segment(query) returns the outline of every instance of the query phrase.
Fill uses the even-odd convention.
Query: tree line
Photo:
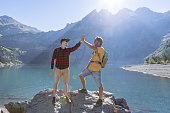
[[[170,55],[169,55],[165,53],[164,53],[160,56],[155,56],[147,57],[145,60],[144,64],[163,64],[170,63]]]

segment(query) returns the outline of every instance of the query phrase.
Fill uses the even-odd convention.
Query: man
[[[67,38],[63,38],[62,40],[61,38],[60,44],[61,42],[61,47],[57,48],[54,50],[51,62],[51,69],[50,74],[51,76],[53,72],[54,74],[54,62],[56,59],[55,70],[55,79],[53,87],[53,98],[52,103],[55,104],[56,100],[56,95],[58,83],[62,75],[63,78],[63,81],[64,93],[66,101],[69,101],[67,90],[67,85],[69,81],[69,57],[70,53],[78,49],[80,46],[82,42],[81,41],[77,43],[74,47],[68,47],[67,49],[68,43],[71,40]]]
[[[103,101],[102,102],[103,92],[103,87],[101,81],[101,67],[102,59],[104,55],[104,49],[105,48],[101,47],[103,43],[103,39],[100,37],[96,37],[94,41],[94,46],[89,43],[86,41],[85,40],[85,35],[83,35],[82,40],[86,46],[95,51],[92,53],[92,57],[89,62],[86,68],[80,73],[79,77],[83,86],[83,89],[79,90],[78,91],[82,93],[87,93],[86,84],[85,86],[85,81],[84,77],[86,77],[88,75],[92,75],[99,89],[99,98],[95,105],[96,106],[101,106]]]

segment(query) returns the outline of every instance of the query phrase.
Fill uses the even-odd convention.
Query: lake
[[[125,98],[130,108],[133,113],[170,113],[170,79],[166,78],[157,77],[137,72],[133,72],[124,70],[120,68],[121,65],[112,64],[108,64],[102,71],[102,79],[104,90],[110,92],[114,94],[115,98]],[[22,66],[3,68],[0,69],[0,106],[11,101],[17,101],[26,100],[30,98],[40,91],[49,88],[53,88],[54,75],[50,76],[50,65],[45,65],[41,66],[33,65],[27,66],[20,67]],[[82,86],[78,76],[81,71],[86,65],[71,65],[70,70],[70,79],[68,87],[68,91],[76,90],[82,88]],[[91,90],[99,90],[98,89],[92,77],[88,76],[86,79],[87,90]],[[63,89],[62,83],[62,79],[61,79],[57,89]]]

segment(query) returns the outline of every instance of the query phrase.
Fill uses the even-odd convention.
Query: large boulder
[[[108,92],[103,91],[103,96],[104,102],[103,100],[103,105],[99,107],[94,107],[94,105],[98,98],[98,92],[94,91],[88,91],[88,93],[87,94],[79,93],[76,91],[69,92],[70,95],[72,99],[72,102],[70,103],[66,102],[64,98],[63,97],[63,91],[61,90],[57,92],[57,101],[55,105],[52,104],[52,89],[49,89],[42,91],[37,94],[31,99],[27,101],[21,102],[11,102],[5,105],[6,109],[11,113],[131,113],[125,99],[121,98],[117,99],[116,100],[113,94]]]

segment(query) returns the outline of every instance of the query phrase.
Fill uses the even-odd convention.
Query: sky
[[[123,8],[127,8],[135,11],[137,8],[142,7],[147,7],[156,12],[166,12],[170,10],[170,0],[0,0],[0,16],[7,15],[24,24],[32,27],[36,27],[38,29],[42,31],[49,31],[53,30],[56,31],[64,28],[67,24],[68,23],[73,23],[79,21],[88,14],[95,9],[99,11],[102,9],[106,9],[113,14],[116,14],[119,10]]]

